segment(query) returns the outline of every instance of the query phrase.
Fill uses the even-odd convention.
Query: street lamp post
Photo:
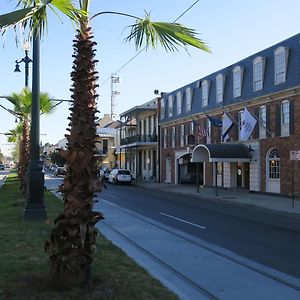
[[[15,62],[16,63],[14,72],[21,72],[19,65],[20,63],[24,62],[25,64],[25,87],[28,87],[29,68],[29,63],[31,63],[33,62],[32,59],[30,59],[28,55],[29,49],[30,47],[28,42],[26,42],[23,44],[23,48],[25,52],[25,57],[18,61],[17,59]]]
[[[31,118],[30,143],[30,157],[28,175],[28,186],[26,198],[26,203],[24,211],[24,218],[28,220],[43,220],[47,218],[47,214],[44,199],[44,175],[42,171],[42,162],[40,159],[40,147],[39,143],[40,133],[40,38],[39,31],[35,29],[33,37],[33,61],[32,84],[32,95]]]

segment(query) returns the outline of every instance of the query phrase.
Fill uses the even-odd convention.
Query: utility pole
[[[115,107],[116,105],[115,101],[115,97],[120,94],[120,93],[117,88],[117,84],[120,84],[120,79],[116,74],[112,74],[111,77],[111,114],[110,114],[112,119],[114,119],[116,115]]]

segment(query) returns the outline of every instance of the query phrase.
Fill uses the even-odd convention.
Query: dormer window
[[[275,85],[277,85],[285,82],[286,80],[287,67],[288,55],[288,48],[284,47],[280,47],[276,49],[274,53],[274,60],[275,68],[274,66],[275,75]]]
[[[182,110],[182,97],[181,92],[177,92],[176,97],[177,104],[177,108],[176,112],[177,110],[177,115],[181,114]]]
[[[163,119],[164,119],[165,113],[165,100],[163,99],[162,98],[161,103],[160,118]]]
[[[173,116],[173,96],[170,95],[168,98],[168,116],[171,117]]]
[[[209,84],[208,80],[204,80],[201,85],[202,89],[202,107],[206,107],[208,105],[209,89]]]
[[[186,96],[186,111],[190,111],[192,107],[192,91],[190,87],[188,87],[185,92]]]
[[[234,98],[242,96],[241,95],[242,79],[243,75],[242,68],[240,66],[236,66],[233,70],[233,96]]]
[[[219,103],[223,101],[224,87],[224,78],[225,78],[223,74],[218,74],[216,77],[216,102]]]
[[[264,65],[264,61],[262,57],[256,57],[253,62],[253,89],[254,93],[256,91],[262,90],[263,86],[263,75]]]

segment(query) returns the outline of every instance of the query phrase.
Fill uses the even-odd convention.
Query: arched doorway
[[[279,193],[280,193],[280,153],[277,148],[270,148],[267,153],[266,158],[266,192]]]

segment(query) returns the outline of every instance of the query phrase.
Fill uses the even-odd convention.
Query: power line
[[[137,53],[128,61],[123,65],[115,72],[112,74],[117,74],[119,72],[124,68],[132,61],[142,52],[147,48],[146,46]],[[180,18],[190,10],[193,6],[197,4],[200,0],[197,0],[191,5],[181,14],[171,23],[173,23],[177,22]],[[109,76],[101,85],[100,83],[100,87],[104,85],[104,84],[110,80],[110,78]]]

